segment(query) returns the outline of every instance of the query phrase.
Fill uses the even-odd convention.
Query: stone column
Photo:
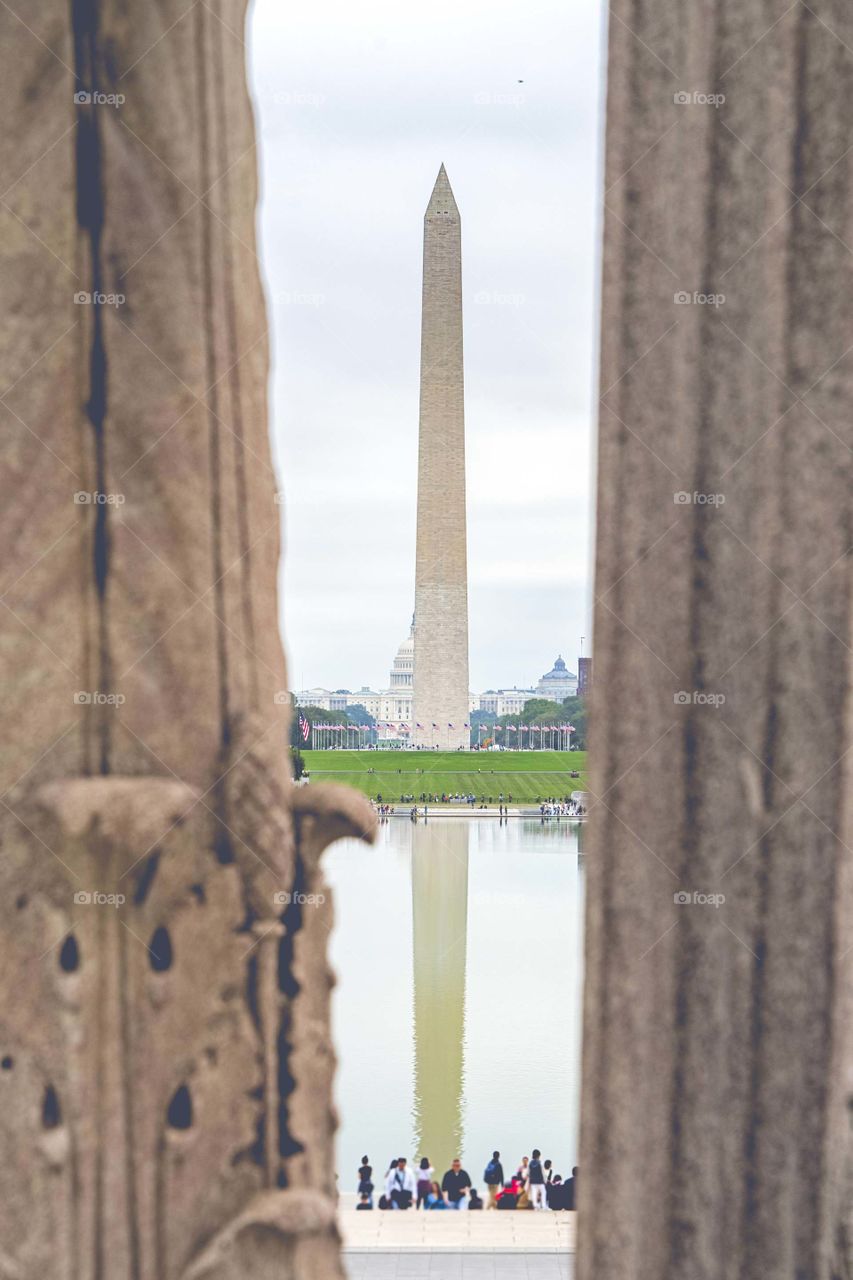
[[[0,144],[5,389],[0,404],[7,451],[0,512],[5,713],[0,755],[2,842],[0,1056],[5,1161],[0,1198],[0,1272],[81,1280],[159,1280],[337,1276],[330,1071],[317,1072],[300,1047],[310,1025],[312,1047],[328,1041],[325,933],[298,905],[307,861],[315,878],[322,847],[342,831],[370,836],[371,816],[363,804],[321,789],[302,799],[310,851],[294,828],[287,746],[287,685],[275,602],[280,510],[266,422],[267,328],[254,237],[257,157],[245,75],[244,0],[126,6],[113,0],[35,0],[0,9],[7,122]]]
[[[592,761],[595,800],[589,856],[579,1253],[580,1280],[790,1280],[850,1276],[848,1106],[853,1095],[850,1002],[853,932],[851,884],[851,398],[853,391],[849,99],[853,81],[853,13],[842,3],[638,4],[617,0],[611,8],[607,112]]]

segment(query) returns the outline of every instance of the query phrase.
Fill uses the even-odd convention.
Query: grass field
[[[511,793],[513,803],[536,803],[549,797],[563,797],[572,791],[586,789],[586,752],[530,751],[523,752],[341,751],[302,751],[307,771],[314,782],[339,782],[354,787],[375,800],[380,794],[384,803],[400,803],[400,796],[414,796],[416,801],[425,793],[434,796],[474,793],[479,803],[481,797],[497,806],[501,792],[506,800]],[[579,770],[580,778],[569,778],[569,770]]]

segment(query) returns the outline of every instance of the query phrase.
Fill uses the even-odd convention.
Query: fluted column
[[[4,548],[0,620],[5,696],[0,772],[3,859],[0,863],[0,1080],[3,1086],[0,1271],[73,1280],[221,1280],[275,1275],[321,1280],[341,1274],[334,1220],[331,1073],[324,927],[300,906],[307,863],[316,879],[321,849],[342,832],[370,837],[372,816],[359,799],[310,796],[311,855],[294,826],[287,746],[287,682],[278,625],[279,486],[271,464],[266,409],[268,335],[254,231],[258,159],[245,69],[244,0],[129,5],[109,0],[36,0],[0,7],[7,126],[0,139],[4,377],[0,411],[6,449],[0,524]],[[327,1070],[317,1073],[306,1046],[323,1045]]]
[[[592,759],[594,806],[589,856],[579,1259],[580,1280],[789,1280],[849,1275],[848,1103],[853,1093],[850,1004],[853,933],[851,882],[851,396],[853,392],[849,93],[853,87],[853,14],[842,3],[640,4],[619,0],[611,7],[607,110]]]

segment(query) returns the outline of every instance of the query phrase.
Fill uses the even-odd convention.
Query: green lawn
[[[429,795],[472,793],[497,805],[500,793],[506,800],[511,793],[513,802],[535,803],[550,796],[562,797],[574,790],[586,790],[586,752],[530,751],[521,752],[343,751],[308,751],[302,752],[307,771],[314,782],[333,781],[352,786],[375,800],[380,794],[384,802],[399,803],[401,795],[413,795],[417,801],[425,791]],[[580,778],[569,778],[572,768],[580,772]]]

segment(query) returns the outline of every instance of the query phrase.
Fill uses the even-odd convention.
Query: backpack
[[[484,1182],[488,1185],[497,1185],[500,1180],[498,1172],[498,1163],[493,1158],[487,1165],[484,1172]]]

